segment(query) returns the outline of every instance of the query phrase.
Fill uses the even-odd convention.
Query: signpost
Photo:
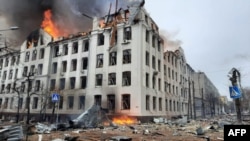
[[[230,93],[230,97],[233,99],[236,99],[241,97],[241,93],[238,87],[236,86],[230,86],[229,89]]]
[[[52,96],[52,102],[56,103],[57,101],[57,114],[56,121],[56,125],[57,127],[58,121],[58,113],[59,107],[59,103],[58,103],[60,99],[60,95],[56,93],[53,93]],[[56,128],[56,129],[57,129],[58,128]]]

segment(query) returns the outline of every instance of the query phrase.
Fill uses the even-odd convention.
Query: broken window
[[[98,39],[97,44],[98,46],[103,45],[104,45],[104,41],[105,37],[103,33],[99,33],[98,36],[98,37],[97,41]]]
[[[82,76],[80,80],[81,80],[81,89],[85,89],[87,85],[87,77],[86,76]]]
[[[155,89],[156,82],[156,78],[155,75],[153,75],[152,80],[153,89]]]
[[[39,91],[40,89],[40,80],[36,80],[35,83],[35,91]]]
[[[50,82],[50,89],[51,91],[55,90],[56,80],[55,79],[51,79]]]
[[[158,90],[161,91],[161,79],[159,77],[158,82]]]
[[[61,90],[65,89],[65,78],[60,78],[60,82],[59,89]]]
[[[150,96],[148,95],[146,95],[146,110],[150,110]]]
[[[17,70],[16,68],[15,73],[14,79],[16,79],[18,74],[18,68]]]
[[[75,88],[75,84],[76,78],[74,77],[70,77],[70,89],[74,89]]]
[[[145,58],[146,64],[148,67],[150,63],[149,62],[149,52],[146,51],[146,57]]]
[[[33,97],[33,100],[32,109],[37,109],[38,107],[38,97]]]
[[[116,62],[117,58],[116,60],[117,56],[117,52],[111,52],[109,58],[109,65],[111,66],[116,65]]]
[[[32,60],[36,60],[37,54],[37,50],[35,50],[37,49],[33,50],[32,55]]]
[[[165,111],[168,111],[168,101],[169,100],[165,99]]]
[[[96,74],[96,86],[102,86],[102,74]]]
[[[76,71],[77,67],[77,59],[73,59],[71,62],[71,71]]]
[[[67,61],[63,61],[62,64],[62,72],[66,72],[67,70]]]
[[[83,52],[85,52],[89,50],[89,41],[87,40],[88,41],[84,41],[83,44],[83,50],[82,48]]]
[[[152,67],[154,70],[156,66],[155,57],[156,56],[152,56]]]
[[[43,69],[43,64],[38,64],[38,68],[37,73],[38,75],[42,75]]]
[[[99,68],[103,67],[103,54],[99,54],[98,56],[97,54],[97,66],[95,67]]]
[[[8,107],[9,98],[5,98],[4,107],[3,105],[4,109],[5,109],[9,108]]]
[[[24,77],[27,76],[28,72],[28,67],[26,65],[23,69],[23,75]]]
[[[102,96],[100,95],[95,95],[94,98],[95,101],[95,105],[97,105],[101,106]]]
[[[158,60],[158,70],[160,73],[161,69],[161,62],[162,61]]]
[[[78,53],[78,42],[74,42],[73,45],[72,50],[72,54]]]
[[[53,57],[58,57],[60,55],[59,52],[59,46],[54,46],[53,49]]]
[[[85,109],[85,96],[79,96],[79,104],[78,109]]]
[[[146,73],[146,87],[149,87],[149,73]]]
[[[149,42],[149,32],[150,31],[146,30],[145,40],[148,44]]]
[[[124,73],[123,71],[122,78],[122,85],[125,86],[130,86],[131,84],[131,72],[129,71],[125,71]]]
[[[84,58],[82,58],[82,68],[83,70],[87,69],[88,65],[88,58],[86,57]]]
[[[124,50],[123,53],[123,64],[127,64],[131,63],[131,49],[127,49],[129,50]]]
[[[43,59],[44,57],[44,49],[42,48],[41,50],[40,48],[39,59]]]
[[[116,73],[109,73],[108,78],[108,85],[116,85]]]
[[[131,105],[130,104],[130,94],[123,94],[122,97],[122,109],[125,110],[129,110]]]
[[[12,56],[11,61],[11,66],[13,66],[15,64],[16,58],[15,56]]]
[[[28,62],[29,60],[30,52],[26,52],[25,58],[25,62]]]
[[[157,97],[153,96],[153,110],[156,110],[156,98]]]
[[[5,63],[5,67],[7,67],[9,63],[9,58],[6,58]]]
[[[53,62],[52,67],[52,74],[56,74],[57,72],[57,62]]]
[[[124,40],[131,40],[132,38],[132,34],[131,27],[125,27],[124,30]]]
[[[159,98],[159,111],[162,111],[162,98]]]
[[[64,44],[63,47],[63,55],[68,55],[68,44]]]
[[[74,96],[68,96],[68,109],[73,109],[74,105]]]
[[[108,110],[109,110],[113,112],[115,111],[115,95],[113,94],[109,94],[108,96],[107,94],[107,98],[108,106],[107,104]]]
[[[59,101],[59,109],[63,109],[63,105],[64,97],[61,95],[60,94]]]
[[[25,82],[22,82],[21,85],[21,90],[20,90],[23,94],[25,91]]]
[[[13,70],[10,70],[9,74],[9,78],[7,79],[12,79],[13,74]]]

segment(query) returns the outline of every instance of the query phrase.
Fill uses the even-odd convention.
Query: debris
[[[204,135],[205,133],[205,132],[202,127],[198,127],[196,130],[196,134],[199,135]]]
[[[116,137],[112,137],[111,136],[110,141],[132,141],[132,138],[123,136],[114,136]]]
[[[151,132],[147,129],[145,130],[143,130],[143,135],[147,135]]]

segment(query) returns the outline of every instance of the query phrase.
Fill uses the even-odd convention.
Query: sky
[[[250,11],[250,1],[246,0],[161,0],[160,2],[155,0],[146,0],[145,7],[149,14],[158,25],[160,29],[167,33],[171,40],[181,42],[180,46],[183,48],[187,63],[197,72],[199,71],[204,72],[218,90],[220,94],[228,97],[228,100],[232,100],[229,94],[229,87],[231,83],[228,76],[229,72],[232,68],[236,68],[241,74],[241,83],[242,87],[250,87]]]

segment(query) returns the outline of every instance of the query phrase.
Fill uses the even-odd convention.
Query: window
[[[105,40],[104,34],[100,33],[99,35],[98,33],[98,39],[97,44],[98,46],[103,45],[104,45],[104,38]]]
[[[156,81],[156,77],[153,75],[152,79],[153,89],[155,89]]]
[[[44,48],[40,49],[39,59],[43,59],[44,57],[44,49],[42,49]]]
[[[44,43],[44,38],[42,34],[40,37],[40,45],[43,45]]]
[[[7,84],[6,89],[6,93],[9,93],[11,88],[11,84]]]
[[[150,110],[150,96],[148,95],[146,95],[146,110]]]
[[[68,109],[73,109],[74,105],[74,96],[68,96]]]
[[[115,110],[115,95],[114,94],[111,94],[107,95],[107,100],[108,104],[107,102],[108,105],[107,106],[108,110],[113,111]]]
[[[71,62],[71,71],[76,71],[77,69],[77,60],[75,59],[74,58]]]
[[[171,72],[169,66],[168,68],[168,75],[169,79],[171,76]]]
[[[166,81],[164,83],[164,91],[166,92],[167,91],[167,87],[168,85]]]
[[[159,39],[158,42],[158,50],[160,53],[161,49],[161,39]]]
[[[85,89],[87,85],[87,77],[86,76],[82,76],[80,80],[81,80],[81,89]]]
[[[160,73],[161,69],[161,62],[162,61],[158,60],[158,70]]]
[[[167,72],[166,71],[166,65],[164,65],[164,74],[165,76]]]
[[[165,99],[165,111],[168,111],[168,101],[169,100]]]
[[[0,98],[0,110],[2,108],[2,104],[3,100],[4,99]]]
[[[148,17],[145,13],[145,21],[147,25],[148,23]]]
[[[35,91],[39,91],[40,89],[40,80],[36,80],[35,83]]]
[[[5,98],[4,107],[4,109],[7,109],[8,107],[9,98]]]
[[[32,60],[36,60],[37,54],[37,50],[35,50],[37,49],[33,50],[32,55]]]
[[[57,62],[53,62],[52,67],[52,74],[56,74],[57,72]]]
[[[175,101],[173,101],[173,111],[176,111],[176,108]]]
[[[78,42],[74,42],[73,45],[72,50],[72,54],[78,53]]]
[[[67,61],[63,61],[62,64],[62,72],[66,72],[67,70]]]
[[[58,57],[60,55],[59,52],[59,46],[54,46],[53,49],[53,57]]]
[[[146,73],[146,87],[149,87],[149,73]]]
[[[150,31],[146,30],[145,40],[148,44],[149,42],[149,32]]]
[[[30,73],[34,74],[35,72],[35,65],[31,65],[30,69]]]
[[[16,58],[14,55],[11,60],[11,66],[13,66],[15,64]]]
[[[20,55],[18,55],[17,58],[16,64],[18,65],[20,61]]]
[[[97,54],[97,66],[95,67],[99,68],[103,67],[103,54],[99,54],[98,56]]]
[[[146,56],[145,61],[146,59],[146,64],[148,67],[150,63],[149,62],[149,52],[146,51]]]
[[[116,73],[109,73],[108,78],[108,85],[116,85]]]
[[[25,62],[28,62],[29,60],[30,52],[26,52],[25,58]]]
[[[43,69],[43,64],[39,64],[38,67],[37,75],[38,73],[38,75],[42,75]]]
[[[7,71],[4,71],[3,74],[2,80],[6,80],[7,75]]]
[[[82,68],[83,70],[87,69],[88,65],[88,58],[82,58]]]
[[[65,78],[61,78],[60,80],[60,84],[59,89],[61,90],[65,89]]]
[[[95,101],[95,105],[97,105],[101,106],[102,96],[100,95],[95,95],[94,98]]]
[[[63,55],[68,55],[68,44],[64,44],[63,47]]]
[[[22,93],[25,92],[25,82],[22,82],[21,85],[21,90],[20,90]]]
[[[131,40],[132,36],[132,34],[131,27],[125,27],[124,30],[124,40]]]
[[[75,77],[71,77],[70,80],[70,89],[74,89],[75,87],[76,78]]]
[[[33,100],[32,109],[37,109],[38,107],[38,97],[33,97]]]
[[[174,70],[172,70],[172,78],[174,81]]]
[[[152,56],[152,66],[154,70],[156,66],[155,57],[155,56]]]
[[[16,68],[15,73],[14,79],[16,79],[18,74],[18,68],[17,70]]]
[[[162,111],[162,98],[159,98],[159,111]]]
[[[152,47],[155,47],[155,38],[156,40],[155,36],[152,36]]]
[[[157,97],[153,96],[153,110],[156,110],[156,98]]]
[[[122,109],[125,110],[129,110],[130,108],[130,95],[128,94],[123,94],[122,97]]]
[[[28,67],[26,65],[23,69],[23,76],[27,76],[28,72]]]
[[[64,97],[61,95],[60,94],[59,101],[59,109],[63,109],[63,107]]]
[[[161,79],[159,77],[158,82],[158,90],[161,91]]]
[[[125,71],[127,72],[123,72],[122,77],[122,85],[125,86],[130,86],[131,84],[131,72],[129,71]]]
[[[131,51],[129,48],[128,50],[124,50],[123,53],[123,64],[127,64],[131,63]]]
[[[109,65],[111,66],[116,65],[116,62],[117,58],[116,60],[117,56],[117,53],[115,52],[111,52],[109,55]]]
[[[5,85],[3,83],[1,86],[1,93],[4,93],[5,87]]]
[[[78,109],[85,109],[85,96],[79,96],[79,103],[78,101],[79,104]]]
[[[84,42],[83,43],[83,52],[85,52],[89,50],[89,41],[88,40]]]
[[[9,75],[9,79],[12,79],[13,74],[13,70],[10,70]]]
[[[23,103],[23,98],[20,98],[19,104],[19,108],[22,109]]]
[[[0,71],[2,69],[3,65],[3,59],[0,59]]]
[[[102,86],[102,74],[96,74],[96,86]]]

